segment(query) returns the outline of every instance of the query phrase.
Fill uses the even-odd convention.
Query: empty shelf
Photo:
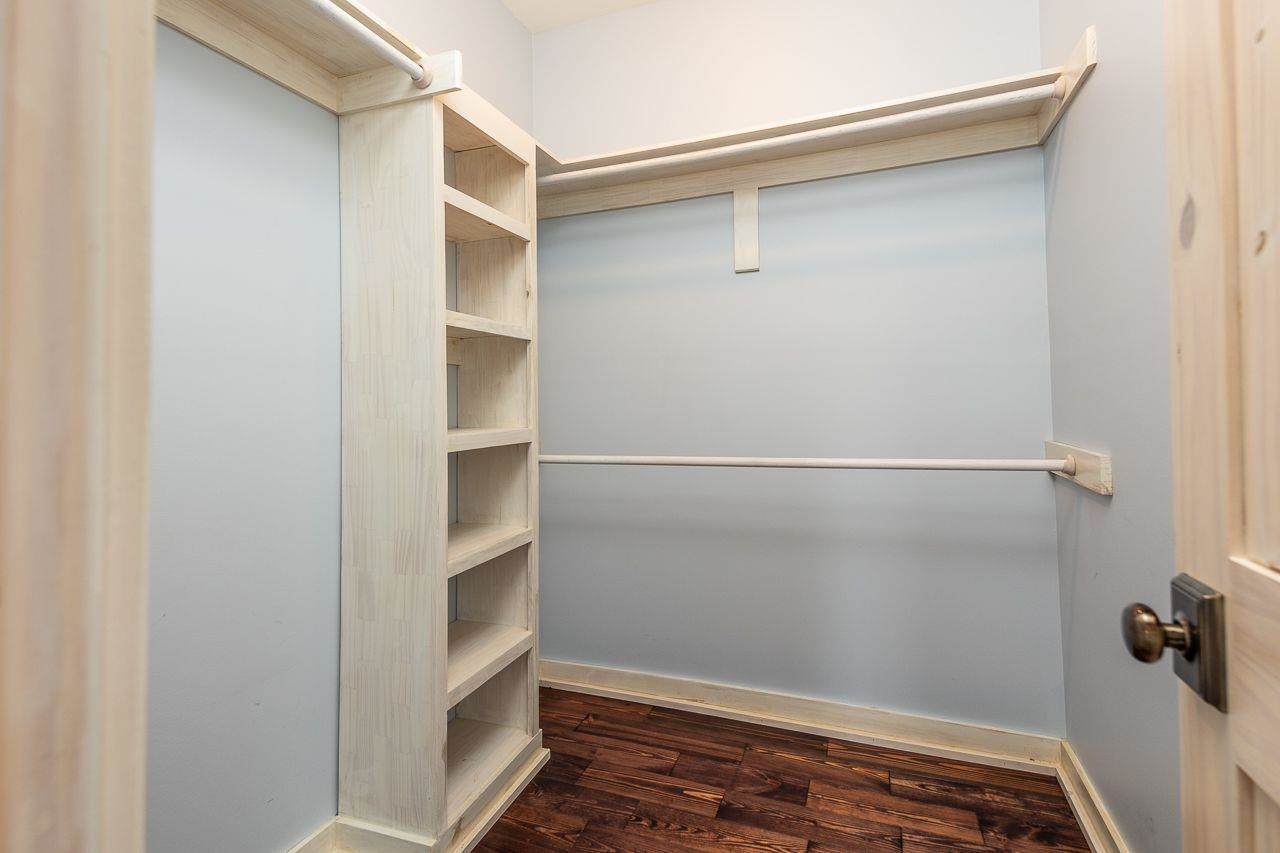
[[[504,774],[529,746],[534,737],[518,728],[502,726],[471,719],[456,718],[448,724],[447,745],[446,818],[449,825],[458,821],[481,793]]]
[[[517,324],[500,322],[481,317],[453,311],[446,311],[446,320],[447,336],[453,338],[498,337],[522,340],[531,340],[531,333],[528,328]]]
[[[532,439],[532,430],[528,428],[507,428],[465,428],[448,430],[448,452],[458,452],[493,447],[530,443]]]
[[[528,629],[515,626],[459,620],[448,625],[448,648],[447,689],[449,706],[454,705],[522,654],[532,648],[533,636]]]
[[[533,538],[533,528],[511,525],[476,523],[457,523],[449,526],[447,551],[448,577],[452,577],[501,555],[531,542]]]
[[[527,241],[531,239],[531,231],[528,225],[490,206],[471,197],[451,186],[445,185],[442,190],[445,204],[446,239],[451,241],[466,242],[512,237]]]

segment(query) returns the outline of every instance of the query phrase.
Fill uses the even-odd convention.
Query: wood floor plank
[[[583,774],[577,784],[582,787],[593,788],[640,801],[713,817],[718,809],[724,792],[722,788],[697,782],[625,767],[611,766],[596,760]]]
[[[717,742],[744,747],[748,745],[772,745],[793,753],[825,753],[827,749],[827,739],[819,736],[783,730],[740,721],[696,714],[690,712],[654,707],[647,718],[647,723],[658,729],[693,735]]]
[[[831,783],[851,787],[864,787],[888,793],[890,786],[890,771],[880,768],[855,766],[833,759],[826,755],[799,754],[767,745],[751,746],[745,751],[742,764],[748,767],[764,768],[791,782],[803,782],[814,779],[823,779]]]
[[[835,760],[854,766],[908,771],[941,778],[1048,794],[1059,793],[1061,789],[1055,777],[918,754],[882,747],[831,740],[828,747],[829,755]]]
[[[829,844],[832,849],[866,851],[870,853],[888,853],[901,850],[901,832],[898,827],[854,819],[809,809],[804,806],[780,800],[729,790],[716,818],[732,823],[754,826]]]
[[[612,765],[623,766],[660,773],[670,773],[680,755],[677,751],[647,744],[600,735],[588,730],[566,728],[557,724],[549,724],[544,721],[544,745],[552,751],[593,761],[602,760]]]
[[[808,790],[808,779],[764,767],[753,766],[744,761],[738,768],[735,777],[728,787],[736,791],[783,800],[803,806],[807,800]]]
[[[1059,784],[1052,777],[840,741],[692,713],[543,688],[543,741],[552,751],[551,759],[477,848],[485,853],[687,853],[721,850],[841,853],[1032,851],[1083,853],[1088,847]]]
[[[543,851],[571,851],[588,821],[580,817],[559,812],[546,812],[529,803],[518,798],[507,810],[502,817],[486,835],[478,849],[490,853],[506,852],[517,853],[534,850]]]
[[[976,812],[946,806],[923,803],[869,789],[837,786],[816,778],[810,784],[807,807],[862,820],[893,825],[905,830],[916,829],[943,838],[964,842],[982,843],[983,839]]]
[[[1008,788],[985,786],[897,771],[890,773],[890,792],[897,796],[944,805],[1011,816],[1048,816],[1058,821],[1074,826],[1076,823],[1065,794],[1050,795],[1014,791]]]
[[[549,780],[540,775],[523,791],[518,799],[530,807],[546,813],[558,813],[578,816],[589,822],[615,820],[623,823],[634,814],[638,804],[636,800],[602,791]]]
[[[559,709],[565,713],[571,713],[582,707],[584,716],[595,711],[605,711],[630,717],[645,718],[653,708],[649,705],[635,703],[587,694],[575,693],[545,687],[540,689],[540,704]]]
[[[724,788],[728,787],[733,781],[738,772],[740,766],[738,762],[709,758],[691,753],[683,753],[669,772],[674,776]]]
[[[562,782],[571,785],[577,782],[583,772],[594,759],[580,758],[562,753],[553,751],[547,763],[537,776],[538,780]]]
[[[631,831],[660,834],[676,843],[700,850],[738,850],[762,853],[805,853],[808,843],[807,839],[753,826],[736,824],[669,809],[641,804],[632,821]]]
[[[698,736],[654,729],[643,722],[624,722],[615,717],[598,714],[590,714],[585,721],[578,726],[578,731],[602,735],[649,745],[672,748],[682,753],[689,753],[722,760],[741,761],[744,747],[709,741]]]

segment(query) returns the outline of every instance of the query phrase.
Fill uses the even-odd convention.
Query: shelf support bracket
[[[1114,495],[1111,457],[1105,454],[1054,441],[1045,441],[1045,459],[1071,459],[1074,463],[1074,472],[1053,472],[1054,476],[1062,478],[1090,491],[1106,496]]]
[[[746,186],[733,189],[734,236],[734,253],[735,273],[757,272],[760,268],[759,257],[759,186]]]

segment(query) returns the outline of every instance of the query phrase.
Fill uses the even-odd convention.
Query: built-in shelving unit
[[[537,446],[534,144],[529,137],[466,89],[427,100],[402,101],[345,115],[340,122],[344,244],[344,555],[340,807],[349,818],[402,831],[408,825],[421,851],[467,850],[546,761],[537,714]]]

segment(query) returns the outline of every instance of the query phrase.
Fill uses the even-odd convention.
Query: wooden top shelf
[[[517,324],[500,322],[477,316],[453,311],[446,311],[446,322],[447,336],[454,338],[499,337],[529,341],[532,336],[529,328]]]
[[[939,92],[720,135],[565,161],[540,148],[538,160],[538,217],[545,218],[612,209],[732,192],[743,187],[766,187],[1033,146],[1043,144],[1097,63],[1096,34],[1091,26],[1063,66]]]
[[[533,438],[533,431],[528,428],[457,428],[448,430],[447,448],[450,453],[494,447],[530,443]]]
[[[447,682],[448,704],[452,707],[533,646],[533,634],[524,627],[458,620],[448,625],[448,653]]]
[[[443,193],[446,211],[446,240],[460,242],[468,242],[508,237],[515,238],[528,242],[531,238],[531,230],[528,225],[496,209],[465,194],[453,187],[446,185]]]
[[[452,577],[531,542],[533,538],[533,528],[511,525],[476,523],[457,523],[449,526],[447,553],[447,577]]]

